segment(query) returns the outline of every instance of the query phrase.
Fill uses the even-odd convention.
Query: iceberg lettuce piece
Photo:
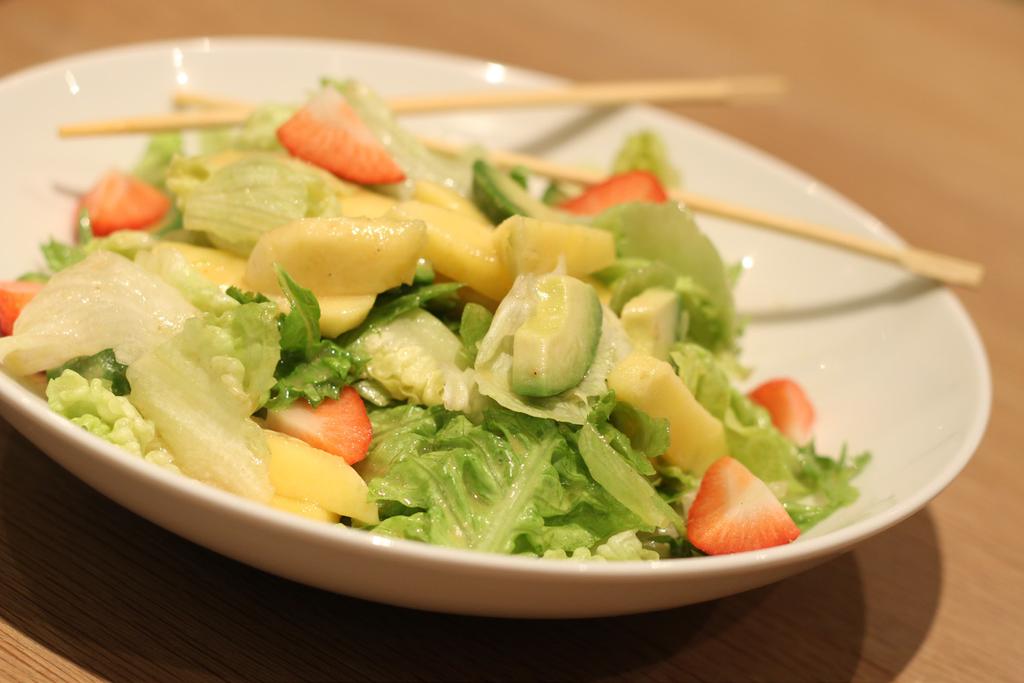
[[[140,252],[135,258],[135,263],[173,286],[191,303],[201,311],[209,313],[221,313],[239,306],[238,302],[223,291],[219,286],[203,277],[190,263],[182,253],[173,249],[162,249]]]
[[[346,185],[321,169],[290,158],[269,154],[248,154],[221,167],[206,158],[174,161],[168,176],[168,185],[177,196],[185,230],[204,234],[215,246],[246,257],[263,233],[300,218],[340,215],[339,193],[348,191]]]
[[[538,417],[576,424],[584,424],[591,409],[590,401],[607,393],[606,378],[615,364],[629,353],[631,346],[629,340],[618,319],[611,311],[603,307],[602,331],[593,362],[578,385],[558,395],[545,398],[531,398],[518,395],[511,389],[512,347],[514,333],[532,316],[537,304],[537,275],[523,274],[518,277],[508,294],[496,311],[486,336],[479,343],[475,366],[477,383],[480,392],[510,410]]]
[[[127,398],[113,394],[109,382],[98,378],[88,380],[72,370],[66,370],[49,381],[46,388],[46,396],[51,409],[95,435],[131,453],[176,471],[172,458],[157,438],[154,424],[143,417]]]
[[[278,362],[280,337],[277,327],[277,307],[270,303],[243,304],[221,315],[208,314],[188,321],[180,333],[129,365],[127,376],[132,389],[130,399],[144,417],[153,422],[181,471],[189,476],[252,499],[266,501],[274,494],[268,471],[269,450],[262,429],[249,416],[265,402],[274,381],[274,370]]]
[[[680,294],[689,322],[687,333],[692,340],[715,352],[733,350],[737,331],[730,277],[714,245],[698,228],[690,211],[675,204],[630,203],[610,208],[594,219],[594,225],[610,231],[615,235],[617,251],[619,257],[659,262],[671,268],[679,278],[674,287]]]
[[[171,285],[125,258],[112,252],[102,250],[93,253],[82,261],[56,274],[21,313],[14,327],[14,335],[0,339],[0,362],[14,375],[26,375],[55,368],[78,356],[90,356],[110,347],[120,363],[129,364],[146,352],[178,332],[186,320],[198,314],[197,310]]]
[[[130,389],[125,374],[127,366],[118,362],[112,349],[105,349],[97,354],[75,358],[55,369],[47,371],[47,378],[51,380],[58,378],[66,371],[73,371],[88,380],[97,379],[104,380],[112,392],[118,396],[123,396],[129,393]]]
[[[667,188],[679,187],[681,183],[679,172],[672,164],[662,138],[655,132],[648,130],[640,130],[628,136],[622,145],[613,162],[613,173],[617,174],[639,170],[651,172]]]
[[[726,372],[709,351],[698,345],[690,342],[681,342],[672,346],[669,352],[670,361],[675,367],[680,377],[697,400],[711,415],[722,421],[730,404],[733,390]]]
[[[466,198],[470,195],[472,184],[472,158],[454,158],[442,156],[427,149],[417,137],[399,125],[387,104],[375,91],[355,80],[340,81],[323,78],[324,86],[337,88],[362,121],[385,147],[407,176],[406,193],[410,193],[414,182],[418,180],[429,181],[453,189]]]
[[[427,406],[442,405],[452,411],[473,412],[474,392],[472,371],[465,367],[462,342],[444,323],[423,309],[415,308],[386,323],[375,326],[361,336],[350,348],[353,352],[367,359],[365,373],[385,388],[394,398]]]

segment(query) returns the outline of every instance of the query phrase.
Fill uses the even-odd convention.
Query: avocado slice
[[[550,397],[561,393],[579,384],[592,364],[601,334],[603,313],[596,291],[588,284],[566,275],[547,275],[538,281],[536,289],[539,301],[534,312],[513,336],[511,389],[520,395],[534,397]]]
[[[484,160],[477,160],[473,166],[473,177],[472,196],[475,203],[482,213],[496,225],[513,215],[528,216],[551,221],[572,222],[576,220],[571,214],[554,209],[530,195],[525,188],[507,174],[499,170]]]
[[[677,293],[666,288],[649,288],[627,302],[623,308],[620,317],[627,334],[634,345],[635,350],[642,351],[661,360],[667,360],[669,347],[675,341],[680,311],[680,301]]]

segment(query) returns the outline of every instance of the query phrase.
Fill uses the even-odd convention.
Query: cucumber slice
[[[507,174],[502,172],[484,160],[477,160],[473,166],[473,176],[472,197],[477,206],[494,224],[498,224],[513,215],[529,216],[545,220],[568,222],[576,222],[578,218],[567,213],[551,208],[532,196]]]
[[[603,313],[596,291],[589,285],[572,277],[561,275],[549,275],[539,280],[537,286],[538,304],[533,314],[513,335],[511,389],[522,396],[539,397],[555,396],[579,384],[592,364],[601,334]]]

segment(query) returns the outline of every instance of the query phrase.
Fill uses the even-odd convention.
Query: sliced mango
[[[487,219],[476,207],[473,203],[450,188],[428,181],[418,180],[415,185],[413,196],[416,200],[453,211],[461,214],[472,220],[487,224]]]
[[[371,525],[378,521],[376,505],[370,501],[367,485],[355,470],[341,458],[311,446],[300,440],[272,430],[264,430],[271,455],[269,466],[269,477],[277,496],[308,502],[337,515],[349,517]]]
[[[618,399],[656,418],[664,418],[669,421],[670,444],[663,457],[667,462],[700,476],[716,459],[729,454],[723,425],[698,402],[669,363],[643,353],[634,352],[619,362],[606,380]]]
[[[362,217],[377,218],[385,215],[397,204],[396,200],[376,193],[360,190],[353,194],[340,198],[341,212],[343,216],[355,218]]]
[[[339,515],[328,511],[311,502],[298,500],[276,495],[269,502],[270,506],[274,508],[302,516],[312,520],[330,523],[337,523],[341,520]]]
[[[525,273],[542,274],[552,272],[561,261],[565,264],[566,274],[575,277],[582,277],[611,265],[616,259],[614,240],[610,232],[578,224],[544,221],[522,216],[512,216],[499,225],[494,235],[499,255],[508,270],[514,275]]]
[[[173,250],[178,252],[186,258],[192,267],[207,279],[219,285],[230,286],[242,286],[246,268],[245,260],[235,255],[217,249],[182,243],[162,241],[153,246],[153,251],[164,250]]]
[[[274,263],[279,264],[301,285],[321,296],[344,295],[373,295],[404,283],[411,283],[426,239],[427,226],[421,221],[399,218],[305,218],[271,230],[261,236],[249,257],[245,278],[250,287],[261,292],[280,293]]]
[[[419,219],[427,224],[427,236],[423,254],[432,264],[436,271],[454,280],[465,284],[493,300],[501,300],[509,290],[513,279],[498,257],[493,237],[493,228],[488,224],[473,220],[460,213],[418,201],[407,201],[399,204],[395,213],[410,219]]]

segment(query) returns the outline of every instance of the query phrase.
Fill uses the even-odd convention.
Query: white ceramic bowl
[[[731,556],[614,564],[542,561],[437,548],[314,523],[266,508],[134,459],[50,412],[43,401],[0,374],[0,411],[15,427],[69,471],[125,507],[197,543],[267,571],[325,589],[403,606],[479,615],[561,617],[610,615],[659,609],[716,598],[779,580],[830,558],[916,512],[947,485],[970,459],[987,423],[991,390],[987,362],[978,334],[958,301],[946,290],[911,279],[891,267],[822,247],[707,218],[700,221],[729,260],[743,259],[747,267],[736,296],[748,319],[744,360],[757,368],[751,382],[782,374],[800,379],[818,407],[818,443],[832,453],[844,443],[874,452],[874,461],[857,481],[862,497],[789,546]],[[11,278],[39,264],[37,245],[51,235],[68,240],[74,200],[66,190],[83,190],[108,166],[130,167],[145,143],[140,137],[58,140],[55,131],[59,123],[166,110],[172,90],[180,86],[256,101],[300,101],[323,74],[359,77],[388,95],[551,84],[552,78],[502,65],[390,46],[305,40],[217,38],[142,45],[93,53],[40,66],[0,80],[0,107],[6,132],[0,164],[0,205],[5,209],[0,278]],[[421,116],[408,122],[422,132],[501,147],[519,147],[571,162],[604,166],[625,133],[646,126],[662,132],[691,189],[891,242],[898,240],[872,217],[812,179],[763,154],[701,126],[644,106],[597,113],[568,109]]]

